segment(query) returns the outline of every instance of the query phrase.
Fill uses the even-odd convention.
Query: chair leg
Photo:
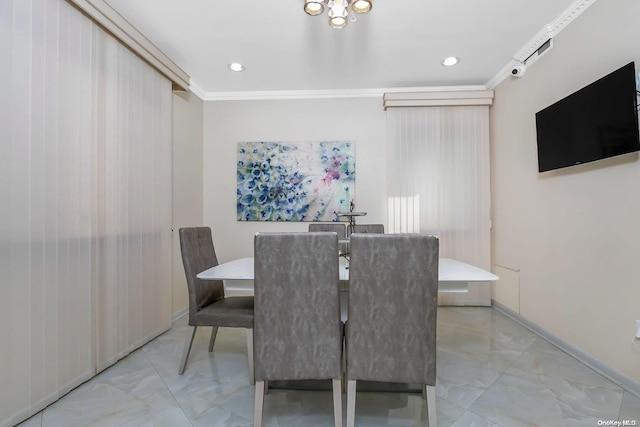
[[[346,394],[347,390],[346,391],[347,383],[347,378],[346,365],[345,367],[344,365],[343,370],[341,377],[341,385],[342,391],[341,389],[342,394]]]
[[[263,406],[264,400],[264,391],[265,389],[263,381],[257,381],[255,384],[255,391],[254,414],[254,427],[261,427],[262,425]]]
[[[435,386],[426,386],[427,406],[428,419],[428,423],[429,427],[437,427],[436,414],[436,405]]]
[[[247,346],[248,360],[249,374],[250,384],[253,385],[255,384],[254,368],[253,345],[253,329],[247,329]]]
[[[196,334],[197,326],[194,326],[192,332],[191,337],[187,337],[183,351],[179,369],[179,375],[183,375],[190,352],[195,335]]]
[[[347,338],[343,339],[342,356],[342,376],[341,374],[342,392],[344,394],[346,394],[347,378],[347,362],[346,343],[346,339]]]
[[[355,423],[355,409],[356,387],[356,380],[348,380],[347,385],[347,427],[354,427]]]
[[[332,380],[333,390],[334,419],[335,427],[342,427],[342,382],[341,378]]]
[[[209,352],[212,352],[216,338],[218,329],[218,327],[214,326],[212,329],[212,331],[209,346]]]

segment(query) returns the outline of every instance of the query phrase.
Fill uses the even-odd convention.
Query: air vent
[[[553,40],[554,39],[550,38],[537,49],[537,50],[524,60],[524,64],[528,67],[538,60],[541,56],[553,48]]]

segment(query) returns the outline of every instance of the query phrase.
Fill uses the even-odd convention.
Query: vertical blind
[[[171,325],[171,217],[171,83],[63,0],[9,0],[0,2],[0,150],[0,311],[3,319],[0,323],[0,425],[13,425],[40,410]]]
[[[96,38],[94,62],[99,74],[96,78],[94,105],[95,116],[94,127],[95,166],[93,175],[96,219],[93,230],[95,255],[93,264],[96,294],[96,360],[99,372],[171,326],[171,83],[109,36],[102,36]]]
[[[440,242],[440,256],[457,259],[490,270],[490,190],[489,149],[489,106],[460,106],[436,107],[396,107],[387,109],[388,179],[388,228],[390,232],[414,232],[437,235]],[[440,304],[490,305],[490,288],[488,284],[471,284],[468,294],[449,294],[440,296]]]

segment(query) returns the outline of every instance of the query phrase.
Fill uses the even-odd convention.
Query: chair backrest
[[[339,276],[337,251],[338,239],[335,233],[321,232],[297,233],[257,233],[254,239],[254,352],[255,380],[335,379],[341,376],[342,325],[340,319],[339,296]]]
[[[347,235],[347,230],[346,223],[342,222],[336,222],[332,223],[310,223],[308,227],[308,232],[336,232],[338,236],[338,239],[346,239]],[[341,254],[345,254],[347,251],[347,243],[339,243],[339,250]]]
[[[415,234],[354,234],[351,238],[351,250],[347,339],[347,371],[348,379],[427,384],[435,386],[436,342],[436,324],[438,281],[438,261],[439,243],[437,237]]]
[[[188,287],[189,299],[189,324],[193,325],[197,311],[206,306],[220,299],[224,298],[224,287],[222,281],[201,280],[197,278],[197,274],[211,267],[218,265],[218,262],[212,239],[211,229],[208,227],[190,227],[179,229],[179,237],[183,263]]]
[[[308,232],[336,232],[338,236],[338,239],[342,239],[346,238],[346,223],[342,222],[336,222],[332,223],[310,223],[308,226]]]
[[[354,227],[353,233],[365,233],[384,234],[384,224],[355,224]],[[351,230],[349,230],[348,234],[351,235]]]

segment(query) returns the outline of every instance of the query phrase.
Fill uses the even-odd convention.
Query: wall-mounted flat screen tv
[[[632,62],[544,109],[536,113],[536,124],[539,171],[542,172],[603,159],[640,150],[640,143],[638,125],[638,115],[635,66]]]

